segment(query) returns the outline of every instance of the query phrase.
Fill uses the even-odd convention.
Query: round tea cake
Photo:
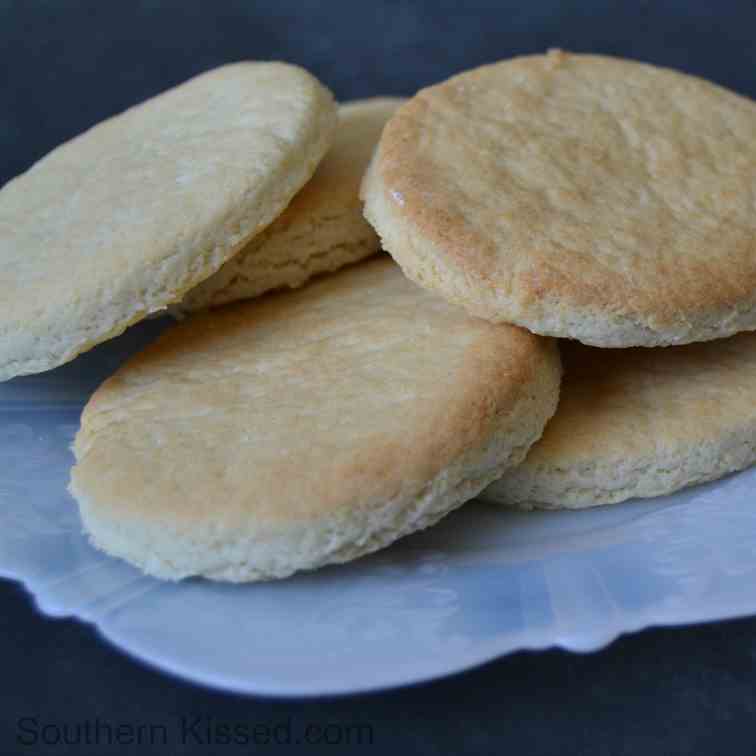
[[[475,319],[409,282],[389,259],[382,257],[318,280],[302,289],[211,310],[187,318],[126,364],[97,390],[85,409],[74,446],[76,461],[69,488],[79,504],[82,520],[95,545],[158,577],[176,579],[198,574],[219,580],[245,581],[286,576],[296,571],[349,560],[376,550],[413,531],[430,526],[521,461],[556,408],[561,368],[555,343],[518,328]]]
[[[127,326],[180,299],[186,291],[213,273],[250,239],[273,221],[310,177],[331,143],[337,111],[331,94],[305,70],[288,64],[245,62],[212,70],[102,123],[56,149],[0,190],[0,380],[54,368],[93,346],[122,332]]]
[[[724,340],[660,349],[607,350],[589,347],[573,342],[561,342],[565,373],[558,411],[522,464],[488,488],[482,498],[524,508],[580,508],[616,502],[635,497],[650,497],[670,493],[686,486],[714,479],[756,463],[756,333],[743,333]]]
[[[517,323],[536,333],[572,338],[601,347],[672,345],[713,339],[756,328],[756,103],[713,84],[678,72],[626,60],[553,51],[548,54],[517,58],[467,72],[423,90],[398,110],[387,125],[363,186],[366,214],[381,236],[385,247],[413,280],[489,321]]]

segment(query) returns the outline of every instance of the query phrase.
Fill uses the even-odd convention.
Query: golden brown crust
[[[187,539],[215,538],[231,551],[236,539],[247,537],[265,542],[308,527],[314,539],[338,522],[349,523],[327,537],[344,548],[366,542],[380,528],[382,545],[413,529],[414,510],[424,501],[417,523],[429,522],[442,498],[439,515],[456,505],[473,495],[523,456],[556,406],[560,366],[554,344],[517,328],[473,319],[408,282],[388,259],[382,258],[317,281],[299,292],[270,296],[191,317],[126,364],[97,390],[84,412],[74,448],[77,460],[71,484],[86,520],[139,529],[141,541],[132,546],[144,564],[161,528],[177,535],[173,547],[180,552]],[[290,547],[277,557],[292,570],[334,560],[319,547]],[[250,573],[287,574],[285,569],[272,568],[255,550],[245,555]],[[182,574],[209,574],[212,569],[186,557]],[[224,569],[243,569],[230,558]]]
[[[546,55],[519,58],[467,72],[418,93],[388,123],[363,188],[367,216],[384,240],[384,244],[410,277],[488,320],[514,322],[540,333],[571,337],[601,346],[655,345],[705,340],[756,327],[756,117],[756,103],[707,82],[669,70],[612,58],[554,52]]]

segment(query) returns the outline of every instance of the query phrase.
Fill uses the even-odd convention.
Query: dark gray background
[[[131,1],[72,2],[31,0],[0,0],[0,185],[58,144],[99,120],[209,67],[241,58],[282,58],[307,66],[343,99],[374,94],[405,94],[477,64],[550,47],[617,54],[681,68],[756,97],[756,4],[752,2],[617,2],[525,0],[518,2],[367,2],[271,0],[267,2]],[[619,641],[605,651],[585,657],[559,652],[517,654],[455,678],[388,693],[317,701],[273,701],[224,695],[187,685],[144,667],[106,645],[88,626],[38,617],[25,593],[14,584],[0,581],[0,754],[105,754],[137,751],[97,746],[22,748],[15,743],[16,719],[25,715],[56,723],[98,718],[112,722],[164,722],[173,733],[180,715],[201,714],[232,722],[276,722],[291,716],[296,730],[308,722],[370,722],[374,729],[374,752],[545,754],[756,754],[756,619],[683,629],[647,631]],[[170,749],[142,747],[138,753],[212,754],[299,751],[303,746],[182,746],[174,739]],[[347,745],[310,747],[312,753],[358,752]]]

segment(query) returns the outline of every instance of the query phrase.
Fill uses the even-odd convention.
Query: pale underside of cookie
[[[487,320],[520,324],[537,333],[573,338],[596,346],[666,345],[709,340],[756,327],[756,103],[701,79],[626,60],[553,51],[547,55],[518,58],[467,72],[417,94],[389,120],[362,187],[366,215],[381,235],[384,245],[412,279]]]
[[[187,293],[177,310],[191,311],[254,297],[274,289],[299,287],[315,275],[333,271],[378,252],[380,245],[378,236],[363,216],[359,193],[360,183],[385,123],[403,100],[393,98],[374,98],[342,104],[339,108],[339,121],[333,145],[311,179],[295,197],[281,216],[210,277]]]
[[[98,389],[84,411],[74,446],[76,461],[69,488],[78,502],[84,525],[96,545],[154,575],[172,580],[199,574],[219,580],[246,581],[278,577],[367,554],[434,522],[472,497],[513,464],[519,463],[555,409],[561,371],[555,343],[514,327],[477,320],[410,283],[386,256],[318,280],[298,291],[272,295],[190,316],[119,370]]]
[[[0,379],[47,370],[73,359],[77,354],[123,331],[127,326],[181,298],[184,292],[211,274],[282,212],[296,192],[304,185],[331,144],[337,111],[330,93],[303,69],[283,63],[247,63],[230,65],[208,72],[98,125],[55,150],[0,190],[0,284],[2,288],[0,339]]]
[[[539,441],[529,453],[524,463],[487,489],[483,498],[522,508],[580,508],[616,502],[631,498],[661,495],[740,470],[756,462],[756,333],[744,333],[727,339],[698,344],[658,349],[605,350],[564,342],[562,348],[565,373],[559,408]]]

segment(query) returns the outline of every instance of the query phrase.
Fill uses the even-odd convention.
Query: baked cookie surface
[[[472,497],[522,458],[556,408],[561,370],[555,343],[509,325],[495,325],[469,316],[412,284],[386,256],[318,280],[301,289],[191,315],[122,367],[96,391],[84,411],[74,446],[76,460],[69,488],[79,504],[84,525],[96,545],[156,576],[171,579],[200,575],[220,580],[244,581],[286,576],[296,571],[354,559],[431,524]]]
[[[398,110],[387,125],[362,187],[366,215],[382,237],[384,246],[413,280],[489,321],[515,323],[537,333],[572,338],[601,347],[669,345],[714,339],[756,327],[756,103],[713,84],[681,73],[621,59],[556,52],[513,59],[467,72],[423,90]]]
[[[487,489],[482,498],[524,508],[580,508],[621,501],[628,498],[658,496],[740,470],[756,462],[756,333],[743,333],[724,340],[660,349],[601,350],[572,342],[560,342],[565,371],[559,407],[539,442],[534,445],[523,463]]]
[[[0,379],[47,370],[73,359],[77,354],[123,331],[127,326],[181,298],[184,292],[214,272],[254,235],[275,219],[310,176],[330,145],[337,115],[331,94],[302,68],[286,64],[245,62],[217,68],[103,122],[56,149],[0,190],[0,321]]]

